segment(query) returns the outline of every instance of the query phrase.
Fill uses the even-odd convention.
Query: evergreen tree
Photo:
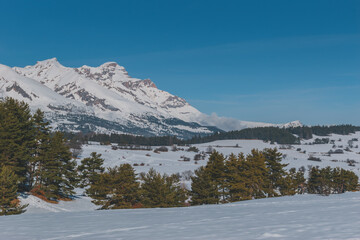
[[[332,193],[333,187],[334,186],[332,173],[333,173],[331,168],[329,167],[328,167],[321,169],[317,167],[312,167],[309,172],[308,185],[308,193],[317,194],[328,195]]]
[[[216,183],[212,180],[210,175],[206,169],[206,168],[202,166],[196,170],[195,171],[195,175],[191,177],[192,182],[191,185],[191,202],[193,205],[214,204],[218,203],[219,202],[218,195],[218,188]]]
[[[285,169],[284,168],[289,164],[283,164],[281,163],[282,157],[282,153],[278,152],[277,148],[272,149],[270,148],[269,148],[262,150],[263,156],[264,154],[266,166],[268,170],[269,186],[269,196],[278,196],[277,191],[279,191],[283,196],[287,184],[285,180],[287,173]]]
[[[113,180],[113,182],[118,184],[116,188],[114,188],[114,192],[112,202],[114,204],[114,208],[130,208],[134,207],[138,204],[139,200],[139,183],[138,183],[134,168],[129,164],[123,164],[117,168],[109,169],[109,173]]]
[[[251,194],[248,189],[246,183],[247,185],[247,179],[245,179],[245,172],[244,174],[246,164],[246,160],[244,154],[240,153],[237,157],[233,154],[230,155],[226,162],[226,181],[229,197],[228,196],[228,201],[232,202],[237,201],[246,200],[250,199]]]
[[[336,193],[343,193],[347,191],[354,191],[357,189],[358,185],[358,177],[354,172],[340,168],[336,168],[332,169],[333,185],[333,192]]]
[[[89,196],[93,198],[93,202],[98,205],[101,205],[101,209],[111,209],[132,208],[137,206],[139,202],[139,184],[136,176],[135,171],[130,164],[123,164],[118,167],[109,168],[107,172],[99,174],[99,176],[95,178],[95,181],[91,183],[90,187],[87,192]]]
[[[29,106],[24,102],[20,102],[11,98],[6,98],[4,102],[0,102],[0,151],[1,163],[12,168],[17,176],[19,177],[19,187],[23,190],[27,190],[29,184],[26,177],[27,175],[29,163],[33,155],[33,151],[35,143],[34,138],[33,124],[32,121]]]
[[[295,168],[291,168],[287,174],[284,180],[285,184],[281,186],[281,193],[282,195],[286,195],[303,194],[305,190],[305,181],[304,172],[300,170],[298,171],[297,172]]]
[[[308,193],[313,194],[317,194],[321,192],[321,176],[320,171],[318,167],[312,167],[309,171],[308,181],[307,188]]]
[[[35,146],[34,153],[33,157],[29,163],[28,178],[29,185],[29,189],[31,189],[35,186],[39,185],[40,178],[40,174],[44,161],[46,161],[46,153],[48,149],[50,137],[50,131],[49,122],[46,122],[44,118],[44,114],[39,108],[32,117],[34,125]]]
[[[104,172],[105,168],[102,166],[104,161],[101,157],[101,154],[97,154],[96,152],[92,152],[90,156],[91,157],[85,158],[81,161],[81,165],[77,168],[80,173],[80,187],[84,188],[94,183],[95,183],[99,176],[99,174]]]
[[[262,198],[266,197],[266,194],[270,192],[269,187],[268,169],[267,169],[264,155],[260,151],[253,149],[251,154],[247,155],[244,164],[243,170],[244,179],[246,179],[246,187],[249,191],[250,195],[247,197],[248,199],[255,198]]]
[[[226,197],[226,193],[225,174],[225,157],[217,151],[213,151],[209,158],[209,159],[205,168],[209,175],[211,180],[215,183],[217,190],[216,197],[219,201],[216,203],[220,203],[220,201],[225,201]]]
[[[75,193],[73,190],[77,183],[76,162],[72,160],[71,153],[62,134],[57,131],[51,138],[49,142],[48,148],[45,154],[41,169],[40,176],[40,189],[44,191],[47,198],[57,199],[61,197],[67,197]]]
[[[88,189],[86,191],[89,197],[93,198],[92,202],[97,205],[99,205],[102,207],[99,209],[106,209],[111,205],[106,202],[111,201],[111,197],[112,197],[111,193],[113,189],[113,185],[111,177],[109,173],[108,172],[104,172],[104,173],[99,174],[99,176],[94,183],[92,183]]]
[[[20,201],[17,199],[18,195],[17,190],[18,192],[18,178],[14,172],[15,171],[12,171],[10,167],[2,165],[0,173],[0,208],[1,210],[0,215],[8,215],[19,214],[25,212],[25,209],[27,205],[20,206]]]
[[[179,207],[184,206],[186,198],[186,192],[184,188],[180,184],[179,178],[175,175],[168,176],[167,174],[162,175],[151,168],[147,174],[140,174],[142,183],[141,186],[141,203],[146,207]]]

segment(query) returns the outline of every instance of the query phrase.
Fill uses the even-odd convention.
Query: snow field
[[[161,173],[172,174],[177,173],[181,174],[186,171],[194,171],[201,166],[206,165],[208,154],[205,160],[199,160],[195,165],[194,157],[196,153],[192,152],[187,152],[187,147],[178,147],[185,149],[182,151],[171,152],[171,147],[168,147],[169,151],[165,152],[156,153],[152,151],[138,150],[112,150],[112,146],[104,146],[94,142],[83,146],[83,152],[78,160],[78,165],[83,158],[90,156],[91,152],[96,152],[102,154],[105,167],[113,167],[121,164],[128,163],[132,165],[137,173],[146,172],[152,168]],[[304,143],[314,142],[314,139],[302,142],[302,145],[294,145],[292,149],[279,149],[286,156],[282,162],[290,164],[286,167],[289,169],[293,167],[298,168],[303,167],[308,168],[309,165],[322,167],[340,167],[354,172],[360,177],[360,163],[355,163],[355,166],[349,166],[346,160],[351,159],[360,162],[360,156],[354,147],[353,152],[344,151],[344,154],[333,154],[331,157],[322,155],[332,149],[332,144],[304,145]],[[83,196],[84,189],[77,189],[76,200],[68,202],[60,201],[59,205],[47,203],[33,196],[23,196],[20,198],[23,204],[29,204],[26,214],[53,212],[90,211],[99,208],[91,203],[91,199]],[[194,145],[201,151],[206,151],[209,146],[227,156],[232,153],[237,154],[241,152],[248,155],[253,148],[261,150],[267,148],[281,147],[281,145],[272,145],[259,140],[222,140],[209,143],[199,144]],[[334,139],[336,145],[341,145],[345,148],[348,140],[355,138],[360,138],[360,132],[347,136],[333,135],[328,138]],[[310,155],[319,157],[323,160],[319,162],[307,160]],[[191,185],[191,181],[182,178],[183,184],[190,189]],[[306,154],[296,151],[297,147],[305,150]],[[190,161],[183,161],[182,155],[190,159]],[[153,150],[158,147],[152,147]],[[341,137],[342,141],[338,141]],[[331,161],[335,159],[337,162]],[[307,170],[305,174],[307,177]]]
[[[23,240],[30,239],[45,239],[49,240],[62,239],[147,239],[151,240],[172,239],[216,240],[261,239],[360,239],[360,192],[355,192],[325,197],[316,195],[301,195],[245,201],[221,205],[211,205],[179,208],[157,209],[143,209],[53,213],[41,214],[27,214],[0,218],[0,239],[19,239]]]
[[[346,151],[342,154],[333,154],[329,156],[324,155],[330,150],[333,150],[333,144],[327,144],[305,145],[305,143],[311,143],[317,138],[328,138],[335,141],[335,146],[342,146],[342,149],[345,149],[348,141],[354,138],[358,138],[359,142],[354,142],[354,146],[360,144],[360,131],[346,136],[334,134],[328,137],[324,137],[314,136],[313,139],[302,141],[301,145],[293,145],[291,149],[281,149],[284,145],[266,143],[260,140],[223,140],[200,144],[194,144],[201,152],[206,151],[209,146],[225,155],[242,153],[249,154],[254,149],[262,150],[265,148],[272,148],[277,147],[284,156],[283,163],[288,163],[288,169],[294,167],[298,169],[303,166],[307,169],[309,165],[323,167],[331,166],[332,167],[340,167],[355,172],[360,178],[360,148],[352,148],[350,153]],[[82,154],[80,158],[88,157],[91,152],[95,152],[100,153],[105,160],[104,167],[111,167],[125,163],[133,164],[135,163],[139,164],[144,163],[144,166],[134,166],[137,173],[146,172],[152,167],[162,173],[172,174],[173,173],[181,173],[188,170],[194,171],[201,166],[206,165],[208,154],[205,160],[200,160],[195,165],[194,157],[196,153],[192,152],[187,152],[187,147],[178,146],[185,149],[182,151],[171,152],[172,147],[168,147],[169,152],[154,153],[153,151],[135,150],[112,150],[110,146],[102,146],[97,143],[92,143],[92,145],[84,145]],[[309,156],[319,157],[322,161],[320,162],[308,160]],[[179,161],[181,156],[191,158],[190,162]],[[356,161],[355,166],[349,166],[346,160],[348,159]],[[301,148],[301,151],[306,151],[306,153],[299,152],[296,148]],[[153,150],[158,147],[152,147]],[[150,156],[145,155],[150,154]]]
[[[21,196],[22,204],[29,204],[26,213],[14,216],[0,217],[0,239],[50,239],[157,239],[259,239],[360,239],[360,192],[331,195],[326,197],[317,195],[301,195],[245,201],[220,205],[210,205],[179,208],[157,209],[136,209],[93,211],[98,207],[91,203],[91,199],[81,195],[84,189],[77,189],[77,195],[74,201],[67,202],[61,201],[57,204],[47,203],[33,196]],[[169,146],[169,152],[154,153],[153,151],[112,150],[111,146],[102,146],[97,143],[85,145],[81,158],[88,157],[92,151],[100,153],[105,160],[104,165],[110,167],[124,163],[137,164],[144,163],[144,166],[134,166],[137,173],[148,171],[152,167],[162,173],[170,174],[195,169],[206,164],[207,159],[198,161],[196,165],[193,158],[196,153],[186,151],[187,147],[182,151],[172,152]],[[344,154],[335,154],[331,156],[323,156],[332,148],[333,144],[304,145],[315,140],[303,141],[301,145],[296,145],[289,149],[279,149],[286,156],[283,161],[289,164],[288,168],[306,166],[310,165],[324,167],[328,166],[349,169],[359,175],[359,162],[350,167],[345,161],[351,159],[360,162],[360,156],[357,152],[358,148],[352,148],[350,153],[344,150]],[[225,140],[195,145],[200,151],[204,151],[210,146],[225,155],[232,153],[237,154],[241,152],[248,154],[254,148],[261,150],[270,147],[281,147],[281,145],[273,145],[257,140]],[[335,141],[335,145],[346,147],[348,140],[355,138],[360,138],[360,132],[348,136],[332,135],[330,139]],[[322,161],[318,162],[306,160],[310,155],[320,157]],[[179,161],[181,156],[190,157],[190,162]],[[300,148],[307,153],[300,153],[296,148]],[[185,185],[190,186],[190,181],[184,181]]]

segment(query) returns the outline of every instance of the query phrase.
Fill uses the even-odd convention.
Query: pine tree
[[[218,203],[223,202],[225,201],[226,197],[226,191],[225,186],[226,188],[225,179],[225,157],[217,151],[213,151],[209,158],[209,159],[205,168],[209,175],[211,180],[212,181],[216,184],[217,190],[216,198],[218,199]]]
[[[134,168],[129,164],[123,164],[118,167],[109,168],[107,172],[99,174],[94,180],[87,191],[88,195],[94,199],[93,202],[97,205],[101,205],[101,209],[114,209],[131,208],[136,207],[139,201],[139,185],[135,172]]]
[[[138,183],[134,168],[129,164],[122,164],[117,168],[109,169],[109,174],[112,178],[114,183],[118,185],[114,188],[114,192],[112,200],[112,204],[114,204],[113,209],[127,208],[131,208],[135,206],[139,201],[139,183]]]
[[[297,172],[295,168],[291,168],[284,179],[285,181],[284,185],[282,185],[281,192],[282,195],[286,195],[303,194],[305,190],[305,181],[304,172],[299,170]]]
[[[89,197],[93,198],[92,202],[97,205],[99,205],[102,207],[99,209],[108,209],[108,208],[111,204],[106,203],[111,200],[112,195],[111,195],[113,188],[112,178],[108,172],[105,172],[101,174],[100,173],[98,179],[93,183],[90,186],[86,191]]]
[[[251,154],[247,155],[244,164],[244,169],[243,173],[246,180],[246,187],[249,191],[250,195],[247,197],[248,199],[255,198],[262,198],[266,197],[266,193],[270,192],[268,187],[269,185],[268,170],[266,166],[265,159],[264,155],[260,151],[253,149]]]
[[[317,194],[321,192],[321,178],[320,171],[318,167],[311,167],[313,168],[309,169],[309,174],[308,178],[307,189],[308,193],[313,194]]]
[[[101,154],[97,154],[96,152],[92,152],[90,156],[91,157],[85,158],[83,159],[80,166],[78,166],[78,170],[80,173],[80,184],[79,186],[83,188],[88,186],[96,182],[96,181],[99,176],[99,174],[104,172],[105,168],[102,166],[104,161],[101,157]]]
[[[26,209],[27,205],[20,206],[20,201],[17,199],[18,195],[17,193],[18,189],[18,178],[14,172],[15,171],[12,171],[10,167],[4,165],[1,167],[0,176],[0,208],[1,210],[0,215],[8,215],[19,214],[25,212],[25,207]]]
[[[285,177],[286,179],[287,173],[285,169],[284,168],[289,164],[282,164],[281,162],[282,158],[282,154],[275,148],[273,149],[267,148],[262,151],[263,154],[265,158],[266,166],[268,170],[269,186],[269,196],[276,196],[278,195],[276,190],[280,191],[280,192],[283,196],[286,186]]]
[[[146,207],[177,207],[184,206],[186,198],[186,191],[180,185],[179,178],[174,175],[168,177],[166,174],[162,175],[151,168],[147,174],[142,174],[140,175],[142,183],[141,186],[141,203]]]
[[[40,174],[43,164],[46,160],[46,153],[48,150],[50,138],[50,131],[49,122],[46,122],[44,118],[44,114],[39,108],[33,116],[33,120],[35,131],[34,129],[35,143],[34,155],[32,159],[29,163],[28,177],[29,179],[29,188],[31,189],[35,186],[39,185],[40,178]]]
[[[308,185],[308,192],[313,194],[317,194],[328,195],[331,193],[332,185],[332,177],[331,168],[329,167],[321,169],[317,167],[312,167],[309,172]]]
[[[205,167],[202,166],[196,170],[195,171],[195,175],[191,177],[192,182],[191,185],[191,201],[192,205],[214,204],[218,203],[219,202],[218,195],[218,189],[217,184],[213,181],[212,180],[209,173],[208,172]]]
[[[334,193],[343,193],[347,191],[353,191],[357,189],[358,185],[358,177],[354,172],[340,168],[337,167],[332,170],[333,182],[333,189]]]
[[[27,190],[29,184],[26,177],[29,164],[33,155],[33,151],[35,143],[34,137],[33,124],[31,117],[29,106],[24,102],[20,102],[11,98],[7,98],[4,102],[0,102],[0,156],[3,164],[11,167],[19,178],[19,187],[23,190]]]
[[[240,153],[237,157],[233,154],[230,155],[226,162],[226,182],[229,196],[228,201],[232,202],[237,201],[244,200],[248,200],[250,195],[251,195],[246,185],[247,184],[247,180],[245,179],[245,175],[244,171],[245,171],[246,160],[244,154]]]
[[[77,183],[76,162],[72,160],[71,153],[62,134],[57,131],[51,138],[49,142],[48,148],[45,154],[41,169],[40,176],[41,180],[40,185],[40,189],[44,191],[47,198],[57,199],[61,197],[67,197],[75,193],[73,190]]]

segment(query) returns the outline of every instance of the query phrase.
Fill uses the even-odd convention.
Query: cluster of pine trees
[[[245,200],[307,193],[314,194],[325,194],[340,193],[357,190],[358,184],[358,178],[356,174],[351,171],[338,168],[333,169],[329,167],[322,169],[314,167],[309,170],[309,177],[306,181],[304,174],[305,168],[297,171],[294,167],[288,171],[285,170],[286,164],[281,164],[282,154],[275,149],[266,149],[262,151],[254,150],[248,155],[240,154],[236,157],[233,153],[227,158],[215,151],[212,153],[206,166],[202,167],[195,171],[195,176],[192,177],[191,194],[191,200],[193,205],[210,204],[215,204]]]
[[[192,203],[196,205],[201,204],[215,204],[268,197],[284,195],[290,195],[301,192],[301,186],[305,181],[303,172],[293,169],[289,172],[285,171],[286,164],[281,164],[282,156],[276,149],[266,149],[263,151],[254,150],[248,155],[240,154],[237,156],[233,154],[226,158],[221,154],[215,151],[212,153],[206,166],[202,167],[195,171],[195,176],[192,177]]]
[[[101,209],[129,208],[144,207],[162,207],[183,206],[187,197],[185,188],[181,186],[179,177],[175,175],[161,175],[152,169],[148,173],[137,176],[131,165],[125,164],[105,170],[100,154],[92,153],[90,157],[84,158],[78,167],[69,149],[69,144],[61,132],[51,132],[49,125],[44,119],[44,113],[39,110],[31,114],[28,104],[9,98],[0,103],[0,215],[18,214],[25,211],[26,206],[21,206],[18,197],[19,193],[29,193],[48,201],[55,203],[59,200],[72,197],[74,188],[78,186],[86,189],[86,193],[93,198],[95,204],[101,205]]]
[[[180,185],[180,178],[176,175],[162,175],[151,168],[148,173],[143,173],[138,177],[133,167],[129,164],[124,164],[105,170],[102,165],[104,160],[102,159],[100,154],[93,152],[90,157],[82,160],[81,164],[78,168],[81,178],[80,186],[86,188],[86,194],[92,198],[94,203],[100,206],[100,209],[116,209],[129,208],[152,207],[177,207],[184,206],[187,198],[187,192],[184,186]]]
[[[317,167],[312,167],[309,171],[309,175],[307,189],[308,193],[315,194],[328,195],[334,193],[343,193],[347,191],[352,191],[357,189],[358,185],[358,177],[355,173],[351,171],[338,168],[332,168],[328,167],[321,169]]]
[[[1,210],[0,215],[7,215],[21,213],[24,211],[24,206],[20,206],[18,199],[18,192],[30,192],[49,200],[57,200],[61,198],[66,198],[74,194],[73,190],[77,182],[76,164],[73,159],[62,133],[57,132],[51,133],[49,125],[44,119],[44,114],[39,110],[31,114],[28,104],[9,98],[4,101],[0,102],[0,192],[1,199],[0,202]]]

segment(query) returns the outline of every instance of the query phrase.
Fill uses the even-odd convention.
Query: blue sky
[[[360,0],[292,1],[285,0],[243,1],[189,1],[185,0],[173,1],[81,1],[53,0],[19,1],[1,1],[0,63],[11,66],[33,65],[38,60],[56,57],[63,65],[77,67],[85,64],[95,66],[108,61],[115,61],[126,67],[130,75],[139,78],[151,78],[159,88],[184,98],[201,111],[244,120],[280,123],[299,119],[306,125],[348,123],[360,125]]]

